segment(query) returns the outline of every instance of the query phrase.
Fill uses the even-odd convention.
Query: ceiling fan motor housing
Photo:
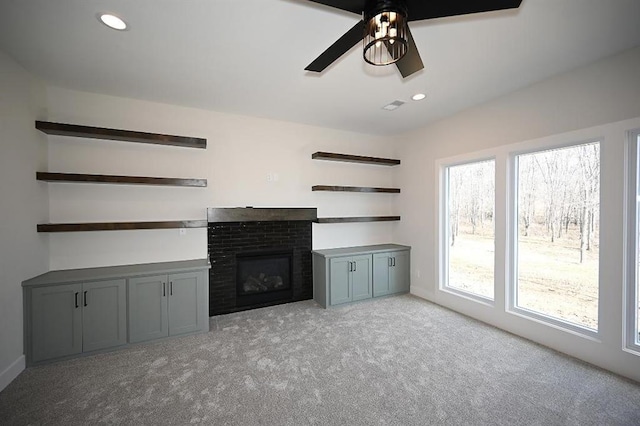
[[[405,1],[401,0],[367,0],[364,7],[363,16],[365,22],[369,21],[372,18],[381,13],[390,11],[397,12],[404,15],[405,19],[409,18],[408,17],[408,10]]]
[[[379,66],[392,64],[398,61],[406,54],[408,46],[407,26],[408,12],[405,2],[401,0],[367,0],[363,14],[364,26],[363,49],[363,56],[366,62]]]

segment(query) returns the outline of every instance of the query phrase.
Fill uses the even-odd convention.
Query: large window
[[[446,201],[444,249],[446,270],[443,284],[446,289],[462,292],[485,299],[494,299],[494,236],[495,160],[489,160],[472,163],[445,167],[445,191]]]
[[[518,312],[569,328],[598,331],[598,298],[600,170],[600,146],[598,142],[567,147],[517,155],[515,161],[516,212],[517,226],[513,233],[515,291],[511,300],[511,307]]]
[[[627,238],[627,272],[626,335],[627,347],[640,352],[640,129],[630,133],[629,144],[629,174],[627,200],[628,209]]]

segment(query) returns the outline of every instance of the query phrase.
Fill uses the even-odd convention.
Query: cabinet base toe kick
[[[410,285],[410,247],[394,244],[351,247],[334,249],[318,250],[313,251],[313,284],[314,300],[325,308],[367,299],[408,292]]]
[[[198,260],[56,271],[52,271],[23,282],[25,356],[28,366],[119,349],[136,343],[209,331],[208,304],[208,261]]]

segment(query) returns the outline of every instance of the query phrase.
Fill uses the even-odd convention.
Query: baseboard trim
[[[22,355],[17,359],[3,371],[0,375],[0,392],[4,389],[25,369],[26,363],[25,357],[26,356]]]
[[[427,300],[432,301],[433,299],[427,290],[421,287],[411,286],[410,289],[410,293],[416,296]]]

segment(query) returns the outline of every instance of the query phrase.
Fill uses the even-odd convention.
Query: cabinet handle
[[[357,263],[355,262],[353,262],[353,267],[354,265],[353,270],[354,272],[357,271]]]
[[[162,285],[163,283],[163,297],[166,297],[166,283],[163,282]]]
[[[87,302],[87,291],[84,291],[84,306],[86,307],[88,305]]]
[[[79,293],[77,292],[75,292],[75,308],[78,308],[79,307],[78,302],[78,297]]]
[[[391,258],[393,259],[393,263],[392,266],[395,267],[396,265],[396,261],[395,257]]]
[[[390,267],[394,266],[392,264],[392,259],[390,256],[388,259],[388,266]]]
[[[173,293],[173,282],[170,282],[170,294],[172,297]]]

